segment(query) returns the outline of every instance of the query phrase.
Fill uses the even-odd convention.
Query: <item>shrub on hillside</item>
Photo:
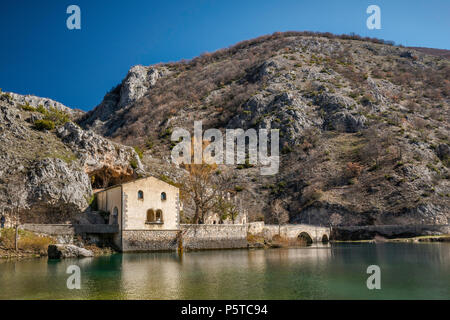
[[[59,110],[58,109],[54,107],[50,107],[46,114],[45,115],[45,120],[48,120],[53,122],[57,125],[62,125],[70,121],[69,115],[63,111]]]
[[[37,111],[35,110],[37,109],[32,106],[27,102],[26,104],[20,106],[24,111],[28,111],[30,112]]]
[[[317,186],[311,185],[312,186],[305,187],[302,192],[302,204],[306,206],[315,202],[321,199],[323,195],[323,191]]]
[[[34,122],[34,125],[36,129],[41,131],[48,130],[52,130],[55,128],[55,124],[53,121],[49,120],[42,119],[44,120],[38,120]]]
[[[135,146],[134,149],[137,154],[141,160],[143,157],[143,153],[142,149],[141,149],[137,146]]]
[[[70,121],[70,119],[69,115],[65,112],[56,108],[57,107],[51,107],[47,109],[42,105],[40,104],[34,111],[36,111],[44,115],[44,120],[50,121],[54,123],[54,124],[58,126],[60,125],[64,125],[65,123]]]

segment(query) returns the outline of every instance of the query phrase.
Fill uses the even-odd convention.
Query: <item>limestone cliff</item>
[[[30,222],[60,223],[76,220],[89,206],[93,194],[92,187],[104,187],[134,178],[143,173],[140,160],[134,149],[110,141],[90,131],[85,131],[69,120],[81,114],[52,100],[31,96],[23,96],[12,93],[0,93],[0,210],[6,213],[9,223],[19,216],[21,223]],[[38,124],[48,125],[57,123],[55,128],[38,126]]]

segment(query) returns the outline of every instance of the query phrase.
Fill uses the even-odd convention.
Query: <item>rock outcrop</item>
[[[93,257],[94,255],[92,251],[69,244],[57,244],[55,245],[49,245],[48,250],[48,258],[51,259],[55,259],[76,258]]]
[[[140,159],[133,148],[114,143],[90,131],[86,131],[69,121],[53,130],[38,130],[33,124],[44,115],[31,108],[23,108],[23,103],[27,103],[31,106],[48,102],[46,105],[65,112],[66,106],[36,97],[22,97],[16,94],[1,94],[0,99],[0,211],[6,214],[8,223],[14,223],[18,220],[22,223],[62,223],[79,221],[93,200],[93,188],[100,188],[136,178],[144,173]]]
[[[87,113],[79,122],[83,127],[89,128],[105,136],[110,136],[112,132],[123,124],[120,120],[121,114],[127,110],[135,102],[147,94],[160,78],[170,74],[167,68],[163,67],[156,67],[152,66],[148,67],[138,65],[131,68],[122,83],[106,94],[102,102],[93,110]]]
[[[11,97],[10,101],[16,106],[28,104],[33,107],[36,108],[41,105],[48,110],[52,107],[69,114],[71,118],[75,121],[80,117],[84,115],[84,112],[78,109],[74,109],[66,106],[61,103],[51,99],[47,98],[39,97],[32,95],[22,95],[11,92],[5,92],[4,95],[8,95]]]
[[[97,187],[104,187],[108,185],[121,183],[135,178],[139,175],[144,174],[143,166],[138,155],[133,148],[114,143],[96,134],[92,131],[86,131],[72,122],[68,122],[63,126],[57,129],[56,133],[63,143],[71,149],[76,155],[85,172],[90,176]]]

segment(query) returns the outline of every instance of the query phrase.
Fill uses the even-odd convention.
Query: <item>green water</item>
[[[181,260],[176,253],[117,254],[112,256],[74,260],[53,261],[45,259],[0,262],[0,299],[450,299],[450,243],[415,244],[405,243],[383,243],[379,244],[341,244],[325,247],[290,249],[204,251],[185,253]],[[367,290],[366,281],[369,276],[366,272],[367,266],[376,264],[381,267],[381,290]],[[67,290],[66,281],[70,275],[66,273],[67,266],[77,264],[81,270],[81,289]]]

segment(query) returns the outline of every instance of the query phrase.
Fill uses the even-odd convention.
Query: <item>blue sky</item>
[[[0,13],[0,86],[3,90],[52,98],[74,108],[89,110],[96,106],[102,99],[105,93],[120,82],[131,66],[138,64],[149,65],[153,63],[190,59],[204,52],[211,52],[243,40],[278,31],[303,30],[330,32],[338,34],[354,32],[361,35],[386,39],[408,46],[421,46],[450,49],[450,0],[409,1],[403,0],[317,0],[313,1],[293,0],[240,0],[164,1],[64,0],[11,0],[2,2]],[[381,9],[382,30],[368,30],[366,26],[366,7],[376,3]],[[68,30],[66,26],[67,6],[75,4],[81,8],[81,30]]]

